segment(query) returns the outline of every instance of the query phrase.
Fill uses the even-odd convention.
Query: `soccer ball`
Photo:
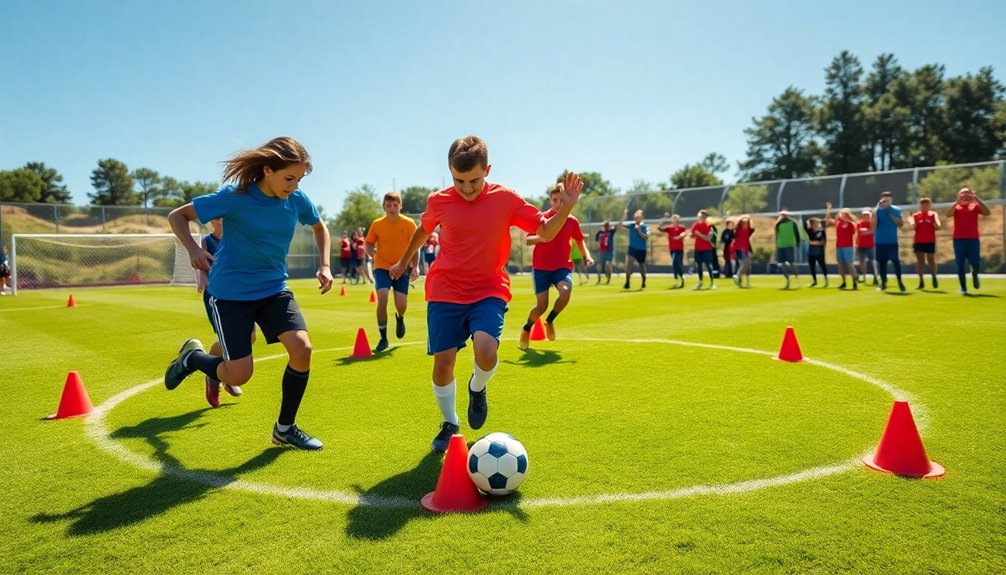
[[[525,448],[518,440],[509,434],[497,432],[486,435],[473,444],[469,451],[468,472],[475,485],[482,491],[490,495],[500,496],[508,494],[517,489],[526,476],[528,464],[528,456]]]

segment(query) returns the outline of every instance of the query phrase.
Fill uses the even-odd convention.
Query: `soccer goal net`
[[[13,234],[10,255],[12,292],[16,294],[17,290],[64,287],[167,284],[192,285],[196,284],[196,272],[191,266],[187,252],[173,234]]]

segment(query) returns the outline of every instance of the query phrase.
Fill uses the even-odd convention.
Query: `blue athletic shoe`
[[[483,388],[483,390],[479,392],[472,391],[469,386],[468,393],[469,391],[468,422],[470,427],[475,430],[480,429],[486,421],[488,408],[487,403],[487,388]]]
[[[185,362],[190,354],[195,350],[204,351],[204,347],[200,340],[193,338],[187,340],[181,347],[177,356],[169,365],[165,373],[164,381],[165,385],[168,390],[173,390],[186,378],[197,370],[185,366]]]
[[[319,440],[311,436],[302,430],[295,424],[290,427],[286,432],[280,432],[276,424],[273,429],[272,436],[272,442],[277,445],[283,445],[305,450],[319,450],[323,448],[323,443]]]
[[[431,448],[433,452],[443,453],[447,450],[451,436],[459,431],[459,426],[446,421],[442,423],[441,429],[433,440]]]

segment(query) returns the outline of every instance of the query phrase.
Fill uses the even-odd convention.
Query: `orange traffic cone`
[[[787,326],[779,354],[776,359],[789,362],[799,362],[804,360],[800,347],[797,341],[793,327]]]
[[[909,407],[907,401],[895,401],[879,443],[876,452],[863,458],[864,463],[870,468],[903,476],[921,478],[933,478],[942,477],[946,470],[940,465],[928,459]]]
[[[375,303],[376,301],[376,292],[372,291],[372,292],[370,295],[369,302],[371,303]]]
[[[359,328],[356,339],[353,352],[351,356],[353,358],[359,359],[371,357],[373,354],[370,348],[364,328]]]
[[[93,407],[79,374],[77,371],[69,371],[63,390],[60,402],[56,413],[47,417],[47,419],[60,419],[85,415],[89,414],[93,411]]]
[[[546,335],[544,331],[543,325],[540,315],[536,320],[530,332],[530,341],[541,341],[546,339]]]
[[[345,286],[344,285],[341,287],[340,296],[345,296],[347,295],[347,291]]]
[[[67,302],[66,307],[73,308],[71,307],[76,307],[76,303],[74,298],[72,294],[70,294]]]
[[[434,491],[427,494],[421,500],[422,506],[428,510],[439,513],[452,512],[465,512],[478,511],[488,505],[488,501],[485,496],[481,495],[468,474],[467,468],[468,452],[464,436],[460,434],[453,434],[450,440],[443,468]]]

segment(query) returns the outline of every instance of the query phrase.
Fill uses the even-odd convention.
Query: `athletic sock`
[[[530,332],[533,326],[533,322],[529,321],[524,324],[524,325],[522,329],[525,331]]]
[[[557,317],[560,312],[557,312],[553,309],[547,316],[545,322],[548,323],[553,323],[555,318]]]
[[[186,358],[185,363],[185,367],[197,370],[218,381],[217,372],[217,368],[225,359],[221,357],[212,355],[200,350],[193,350]]]
[[[447,386],[437,386],[434,382],[433,387],[433,392],[443,417],[444,421],[460,426],[460,421],[455,410],[456,394],[456,383],[453,379]]]
[[[379,325],[380,339],[383,340],[387,340],[387,325]]]
[[[295,422],[295,418],[304,395],[308,381],[310,371],[301,372],[294,370],[288,364],[282,378],[282,395],[280,413],[278,420],[279,425],[291,425]]]
[[[498,366],[498,359],[497,362],[490,370],[485,371],[480,368],[477,363],[473,361],[473,374],[469,384],[470,391],[479,392],[485,389],[487,382],[492,378],[496,371]]]

